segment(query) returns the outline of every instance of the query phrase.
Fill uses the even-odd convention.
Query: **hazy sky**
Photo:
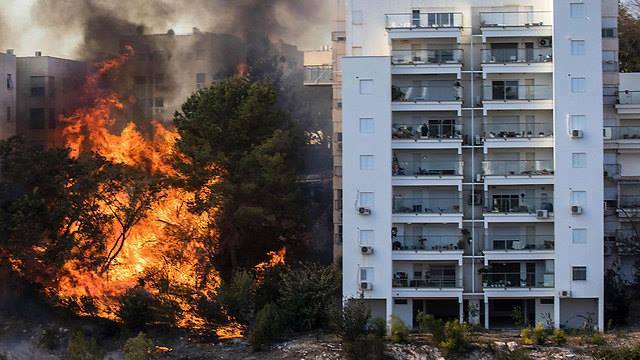
[[[71,58],[78,57],[77,50],[83,41],[85,25],[81,16],[77,16],[78,4],[104,7],[126,20],[137,23],[142,21],[150,33],[164,33],[171,28],[178,33],[189,33],[194,26],[204,31],[225,31],[216,24],[224,22],[229,27],[229,15],[225,16],[225,2],[244,4],[257,0],[202,0],[209,4],[214,4],[206,11],[195,7],[193,0],[0,0],[0,52],[13,48],[18,56],[32,55],[35,51],[40,50],[46,55]],[[271,0],[275,3],[282,2],[288,5],[276,5],[274,11],[278,20],[286,29],[277,33],[272,40],[281,39],[302,49],[316,49],[329,44],[334,0]],[[49,7],[57,10],[47,13]],[[218,7],[215,11],[211,11],[211,7]],[[314,8],[309,10],[299,8]],[[296,5],[295,1],[302,5]]]

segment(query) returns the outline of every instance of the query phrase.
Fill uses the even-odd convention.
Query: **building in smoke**
[[[16,57],[11,49],[4,53],[0,53],[0,84],[0,140],[8,138],[16,135],[16,87],[15,83],[16,71]]]

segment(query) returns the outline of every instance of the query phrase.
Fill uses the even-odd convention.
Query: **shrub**
[[[365,337],[368,333],[368,325],[371,315],[371,311],[365,299],[347,299],[344,304],[336,306],[336,312],[333,321],[336,332],[345,343],[353,341],[361,337]]]
[[[253,318],[254,306],[254,279],[252,275],[245,271],[236,271],[230,281],[223,283],[218,292],[217,298],[226,311],[231,316],[237,321],[244,324],[250,323]]]
[[[409,330],[402,320],[402,319],[395,315],[391,315],[391,341],[398,343],[407,343],[409,339]]]
[[[558,328],[554,330],[552,337],[555,344],[560,345],[564,345],[567,341],[566,332],[565,334],[564,330]]]
[[[87,339],[82,332],[76,332],[71,335],[68,343],[67,354],[67,360],[97,360],[103,358],[103,354],[98,347],[95,339],[91,337]]]
[[[179,308],[175,303],[157,298],[139,286],[138,288],[129,289],[120,299],[120,307],[116,314],[127,329],[138,331],[145,329],[147,325],[158,324],[174,325],[177,313],[179,312]]]
[[[546,342],[547,336],[546,330],[542,322],[538,322],[533,330],[533,339],[537,345],[542,345]]]
[[[604,345],[606,342],[604,335],[600,332],[594,331],[593,333],[585,335],[583,339],[586,343],[594,345]]]
[[[258,312],[253,330],[251,334],[250,341],[252,348],[256,351],[260,351],[264,345],[266,345],[279,338],[279,336],[282,332],[285,325],[281,315],[276,306],[272,304],[267,304]]]
[[[39,346],[45,349],[50,350],[56,350],[60,345],[60,334],[55,327],[51,327],[44,330],[38,342]]]
[[[385,319],[380,317],[378,317],[371,320],[368,326],[368,332],[371,336],[382,339],[386,336],[387,330],[387,324]]]
[[[444,349],[449,353],[460,353],[464,351],[468,346],[467,337],[468,329],[467,325],[454,320],[455,321],[448,321],[445,325],[444,329],[445,335],[445,340],[441,342],[440,347]]]
[[[530,328],[523,328],[521,331],[520,335],[521,339],[521,343],[524,345],[533,345],[535,342],[533,338],[532,337],[532,332]]]
[[[438,346],[445,338],[445,326],[444,322],[440,319],[435,319],[432,315],[419,312],[416,317],[416,318],[420,331],[425,333],[429,333],[432,335],[433,343]]]
[[[600,347],[592,353],[594,360],[640,360],[640,346],[637,345],[633,347],[624,347],[620,348],[612,347]]]
[[[150,355],[153,349],[153,344],[152,340],[148,339],[144,333],[140,332],[136,337],[129,338],[125,343],[123,350],[124,356],[126,360],[146,360],[150,358]]]

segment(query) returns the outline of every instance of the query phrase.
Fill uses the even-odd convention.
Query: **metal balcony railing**
[[[513,235],[509,234],[500,234],[498,235],[491,235],[487,240],[486,249],[494,251],[503,251],[544,250],[554,250],[554,235],[527,235],[517,234]]]
[[[481,27],[487,28],[490,27],[528,27],[551,26],[553,17],[551,11],[507,11],[503,12],[480,12],[480,17]]]
[[[486,212],[511,214],[534,214],[539,210],[545,210],[552,214],[553,210],[553,195],[551,194],[546,197],[526,197],[506,195],[494,195],[491,200],[491,207],[485,209]]]
[[[394,161],[392,165],[392,176],[431,176],[435,177],[450,176],[459,176],[463,174],[463,167],[464,163],[461,161]]]
[[[462,139],[462,132],[463,128],[462,125],[455,125],[452,120],[450,123],[425,123],[421,125],[419,124],[392,124],[392,139],[411,139],[415,140],[436,139]]]
[[[610,140],[640,140],[640,127],[632,126],[614,126],[612,127],[605,127],[604,134],[605,132],[605,139]]]
[[[512,48],[490,49],[482,49],[482,62],[485,64],[491,64],[495,63],[500,64],[523,63],[551,63],[553,59],[552,56],[552,47],[543,47],[541,48]]]
[[[536,276],[536,273],[532,272],[523,273],[511,272],[489,272],[483,274],[483,287],[488,288],[550,288],[554,287],[554,274],[545,274],[540,276]]]
[[[459,243],[462,239],[460,235],[403,235],[392,237],[392,249],[396,251],[453,251],[462,250]]]
[[[426,214],[461,213],[461,198],[417,198],[393,197],[393,205],[392,209],[394,214]]]
[[[391,61],[393,65],[407,65],[450,64],[461,64],[463,57],[463,49],[411,49],[409,50],[392,50],[391,55]]]
[[[318,66],[304,66],[304,84],[331,84],[333,80],[333,67],[330,65],[322,65]]]
[[[618,208],[623,209],[640,209],[640,196],[636,195],[620,195],[619,198],[618,204]]]
[[[483,101],[514,101],[523,100],[527,101],[542,100],[553,100],[553,89],[551,85],[522,85],[515,82],[505,81],[505,83],[500,85],[493,85],[483,86]]]
[[[462,13],[458,12],[416,12],[410,13],[386,14],[386,28],[390,30],[397,29],[443,28],[460,28],[463,26],[462,17]]]
[[[636,105],[640,104],[640,91],[637,91],[626,90],[622,91],[618,91],[617,93],[618,99],[618,103],[622,105]]]
[[[482,162],[483,175],[488,176],[545,176],[554,174],[554,160],[489,160]]]
[[[455,84],[449,85],[412,86],[392,86],[392,101],[397,102],[437,102],[460,101],[462,100],[462,87]]]
[[[483,138],[488,139],[507,139],[530,138],[538,138],[553,137],[553,124],[550,122],[516,122],[510,123],[496,122],[494,123],[487,123],[483,124]]]
[[[461,283],[456,277],[455,275],[451,276],[446,275],[430,274],[425,274],[425,279],[394,278],[392,282],[392,287],[397,288],[413,288],[417,289],[422,288],[456,288],[461,287]]]

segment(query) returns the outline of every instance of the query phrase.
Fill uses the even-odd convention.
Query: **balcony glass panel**
[[[410,65],[441,64],[460,64],[462,61],[463,49],[412,49],[410,50],[393,50],[391,56],[392,65],[401,65],[405,64]]]
[[[502,195],[500,194],[496,194],[491,196],[491,207],[484,210],[494,213],[517,214],[534,214],[538,210],[545,210],[549,212],[553,212],[553,195],[551,194],[545,197],[525,197],[515,194]]]
[[[505,139],[528,138],[536,138],[553,137],[553,124],[550,122],[495,122],[493,123],[488,123],[483,125],[484,130],[482,135],[486,139],[501,138]]]
[[[548,26],[552,26],[552,13],[543,11],[513,11],[511,12],[481,12],[480,15],[481,27],[527,27]]]
[[[483,86],[483,100],[488,101],[504,101],[525,100],[529,101],[536,100],[551,100],[553,97],[552,85],[525,85],[521,84],[517,81],[493,81],[492,85]]]
[[[482,162],[483,170],[483,175],[490,176],[539,176],[554,175],[554,160],[490,160]]]
[[[458,176],[463,174],[463,162],[459,161],[400,161],[394,160],[392,166],[392,176],[434,176],[438,177],[443,176]]]
[[[455,266],[445,265],[430,265],[430,271],[414,270],[412,274],[408,274],[407,272],[395,272],[392,281],[392,287],[397,288],[456,288],[461,287],[461,281],[457,278]]]
[[[554,249],[554,235],[539,235],[507,234],[497,234],[495,235],[490,235],[487,246],[487,250],[501,251],[521,250],[550,250]]]
[[[554,279],[553,274],[540,274],[538,275],[534,272],[521,273],[515,272],[510,272],[506,273],[500,272],[483,273],[483,287],[488,288],[550,288],[554,287]]]
[[[399,197],[394,197],[393,202],[393,214],[431,214],[454,213],[461,213],[460,198],[441,198],[437,197],[431,198],[421,197],[423,198]]]
[[[497,63],[501,64],[514,63],[543,63],[552,62],[552,47],[538,48],[520,48],[514,47],[512,48],[505,48],[483,49],[482,52],[482,61],[486,64]]]
[[[333,79],[333,70],[332,66],[304,66],[304,83],[331,83]]]
[[[640,127],[628,126],[619,126],[615,127],[605,127],[605,134],[610,135],[610,138],[608,135],[607,139],[616,140],[631,140],[633,139],[640,140]]]
[[[453,84],[449,85],[412,86],[392,86],[392,101],[399,102],[431,102],[454,101],[461,101],[462,97],[462,87]]]
[[[414,251],[418,250],[427,251],[449,251],[462,250],[459,243],[462,237],[458,235],[399,235],[392,237],[392,249],[396,251]]]
[[[392,139],[412,139],[416,140],[425,139],[462,139],[462,125],[456,125],[454,120],[430,120],[422,124],[393,124],[392,129]]]
[[[616,94],[618,94],[618,100],[619,104],[626,105],[636,105],[640,104],[640,91],[632,91],[626,90],[624,91],[620,91]]]
[[[458,28],[462,27],[462,13],[456,12],[419,12],[417,11],[412,13],[392,14],[386,14],[386,25],[387,29],[401,29],[424,28]]]

